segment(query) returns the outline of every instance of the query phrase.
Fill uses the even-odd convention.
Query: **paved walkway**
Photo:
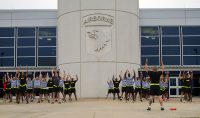
[[[72,102],[59,104],[55,103],[55,104],[42,103],[38,104],[38,103],[25,104],[6,103],[2,103],[2,100],[0,100],[0,117],[3,118],[162,118],[175,118],[173,117],[179,118],[196,117],[200,118],[200,98],[195,98],[192,103],[180,103],[177,99],[173,99],[170,101],[164,104],[165,106],[165,111],[160,111],[160,107],[158,103],[159,102],[154,103],[152,106],[152,111],[146,111],[147,105],[148,107],[148,103],[147,101],[141,102],[138,101],[134,103],[128,102],[130,103],[126,103],[123,101],[118,101],[116,100],[114,101],[110,99],[109,100],[101,99],[84,99],[80,100],[77,102]],[[177,108],[177,110],[175,111],[168,110],[173,107]]]

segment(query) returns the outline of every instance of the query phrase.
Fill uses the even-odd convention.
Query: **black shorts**
[[[192,91],[191,87],[189,88],[184,88],[185,93],[191,93]]]
[[[21,94],[24,94],[26,91],[26,86],[20,86],[19,90]]]
[[[33,88],[29,88],[25,91],[28,93],[33,93]]]
[[[76,89],[74,88],[70,88],[70,92],[72,93],[76,93]]]
[[[160,90],[160,86],[158,85],[151,85],[150,88],[150,95],[156,96],[160,96],[161,95]]]
[[[168,93],[169,92],[169,88],[165,88],[165,89],[164,93]]]
[[[40,88],[35,88],[34,90],[34,94],[38,94],[37,95],[40,93]]]
[[[133,86],[128,86],[126,92],[127,93],[134,93],[134,89]]]
[[[165,94],[165,89],[160,89],[160,93],[161,95]]]
[[[112,89],[108,89],[108,94],[113,93],[115,91]]]
[[[65,87],[64,94],[71,94],[71,90],[68,88],[67,90]]]
[[[119,88],[114,88],[114,93],[120,93],[120,92]]]
[[[59,92],[63,92],[63,87],[59,87]]]
[[[7,94],[11,94],[12,93],[11,88],[7,89],[6,89],[5,93]]]
[[[17,88],[12,88],[11,91],[12,89],[12,94],[18,94],[19,93],[19,89]]]
[[[58,87],[53,87],[53,92],[57,92],[56,93],[60,91],[60,88]]]
[[[48,93],[53,93],[54,91],[54,89],[53,88],[49,88],[48,91]]]
[[[137,92],[141,93],[142,91],[142,89],[141,88],[137,88],[136,86],[135,90],[136,94]]]
[[[127,87],[122,87],[122,92],[126,92]]]
[[[149,88],[142,88],[142,93],[145,94],[149,94],[150,91]]]
[[[43,89],[41,88],[40,90],[40,94],[47,94],[48,90],[47,89]]]

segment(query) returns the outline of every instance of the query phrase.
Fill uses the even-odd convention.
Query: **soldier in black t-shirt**
[[[26,73],[24,72],[20,72],[20,70],[18,70],[17,74],[20,81],[19,90],[19,99],[18,104],[20,101],[20,96],[22,100],[23,103],[23,97],[26,97],[26,101],[28,105],[28,102],[29,104],[28,99],[26,92],[26,88],[27,82],[26,80],[28,75],[28,65],[27,67],[27,72]]]
[[[193,75],[192,71],[190,72],[189,70],[186,74],[184,83],[185,91],[185,101],[189,101],[192,102],[192,81]]]
[[[119,101],[120,99],[120,95],[119,97],[120,90],[119,89],[119,85],[122,79],[120,74],[119,77],[120,78],[119,81],[117,77],[114,77],[114,74],[113,77],[114,78],[112,78],[114,86],[114,98],[113,98],[115,101],[115,95],[117,94]]]
[[[53,99],[52,103],[53,105],[55,101],[58,101],[59,104],[61,104],[60,100],[59,91],[59,87],[60,77],[58,73],[59,73],[59,71],[55,69],[52,70],[52,74],[53,88]]]
[[[161,70],[158,70],[156,66],[153,66],[152,70],[149,70],[147,63],[148,63],[146,59],[145,68],[145,69],[148,74],[150,78],[151,83],[150,86],[150,92],[149,107],[146,109],[150,111],[151,110],[151,106],[152,102],[156,95],[157,96],[159,97],[159,101],[161,106],[161,110],[164,110],[162,97],[160,93],[160,86],[159,81],[160,83],[160,77],[162,74],[164,70],[164,65],[162,61],[161,60],[162,65],[161,66]]]

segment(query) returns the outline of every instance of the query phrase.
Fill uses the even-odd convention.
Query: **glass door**
[[[180,97],[181,91],[180,92],[181,85],[179,84],[181,84],[179,79],[177,78],[179,77],[170,77],[169,84],[169,96],[172,97]]]

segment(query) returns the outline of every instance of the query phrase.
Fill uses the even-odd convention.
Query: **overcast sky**
[[[0,0],[0,9],[57,9],[57,0]],[[140,2],[140,8],[200,8],[200,0],[139,0]]]

